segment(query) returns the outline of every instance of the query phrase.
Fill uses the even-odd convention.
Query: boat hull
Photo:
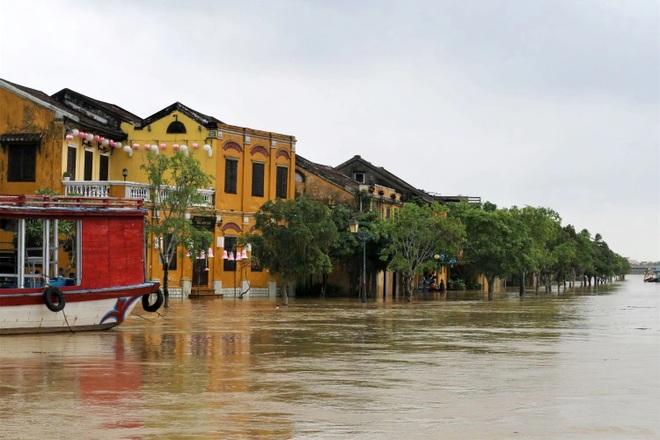
[[[0,334],[9,334],[70,332],[101,330],[109,329],[121,324],[139,302],[145,294],[154,293],[154,284],[150,283],[140,285],[114,289],[80,290],[62,290],[65,300],[64,308],[56,312],[51,311],[44,302],[42,292],[37,291],[17,294],[6,293],[0,295]]]

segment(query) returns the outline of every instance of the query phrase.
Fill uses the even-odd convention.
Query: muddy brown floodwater
[[[358,300],[293,299],[288,308],[270,300],[171,300],[171,307],[158,317],[137,311],[122,327],[106,332],[50,335],[5,336],[0,338],[0,439],[353,439],[660,439],[660,283],[643,283],[640,276],[629,276],[629,280],[604,287],[528,296],[521,300],[515,292],[502,293],[489,303],[480,292],[450,292],[442,297],[420,297],[412,302],[398,301],[361,304]]]

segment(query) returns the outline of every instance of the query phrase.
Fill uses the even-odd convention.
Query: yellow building
[[[82,179],[108,180],[110,168],[110,152],[103,149],[103,141],[72,136],[71,130],[76,129],[76,133],[96,133],[100,137],[122,141],[127,136],[119,128],[118,124],[112,125],[105,119],[71,109],[42,92],[0,79],[0,143],[2,150],[0,157],[0,192],[10,194],[30,194],[40,189],[50,189],[58,193],[62,193],[62,182],[68,163],[78,168],[72,169]]]
[[[339,205],[348,206],[353,212],[377,212],[381,219],[389,218],[397,210],[402,206],[402,194],[393,188],[376,183],[369,185],[362,183],[330,166],[315,163],[297,154],[296,159],[296,196],[305,194],[312,199],[333,207]],[[374,296],[378,299],[392,298],[399,289],[396,279],[396,274],[388,270],[381,270],[374,268],[369,264],[365,280],[366,288],[370,296]],[[328,279],[328,284],[333,284],[346,292],[354,293],[355,288],[359,290],[358,271],[351,276],[339,262],[335,262],[333,270]]]
[[[181,286],[185,295],[187,281],[192,293],[232,295],[246,293],[259,296],[275,295],[276,280],[251,260],[231,261],[222,257],[249,255],[250,248],[236,248],[236,238],[254,227],[253,215],[264,202],[277,198],[294,198],[295,137],[287,135],[231,125],[176,103],[145,119],[139,117],[115,105],[95,100],[68,89],[51,95],[0,79],[0,193],[21,194],[46,189],[59,193],[95,197],[109,196],[146,199],[148,207],[148,185],[141,167],[147,154],[173,154],[176,150],[195,156],[202,165],[202,170],[213,177],[214,186],[200,190],[213,214],[196,220],[195,209],[191,209],[191,222],[209,228],[209,216],[214,236],[213,247],[201,259],[179,256],[169,272],[169,286],[176,288]],[[154,279],[162,278],[162,267],[151,241],[148,251],[149,276]]]
[[[213,177],[214,186],[203,192],[209,204],[215,210],[214,249],[202,258],[185,259],[176,263],[170,272],[170,284],[176,286],[183,280],[191,280],[193,294],[208,294],[272,296],[276,280],[254,261],[236,261],[236,255],[250,256],[251,246],[244,249],[237,245],[237,237],[251,230],[254,225],[254,213],[268,200],[293,198],[295,193],[294,173],[296,137],[231,125],[193,110],[177,102],[134,125],[126,123],[121,126],[129,137],[116,158],[115,170],[123,170],[136,185],[135,191],[147,189],[140,169],[147,153],[172,154],[176,151],[195,156],[200,162],[205,173]],[[154,279],[163,272],[156,252],[151,257],[151,268]],[[234,255],[234,261],[222,258]]]

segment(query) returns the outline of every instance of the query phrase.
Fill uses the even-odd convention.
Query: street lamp
[[[444,253],[440,254],[436,253],[433,257],[434,261],[436,262],[441,273],[444,273],[443,265],[446,265],[447,273],[446,277],[449,284],[450,276],[450,271],[451,267],[457,263],[457,259],[454,257],[449,258],[445,263],[446,257]],[[444,288],[440,288],[440,293],[444,293]],[[462,258],[462,250],[459,254],[459,259]],[[444,282],[442,286],[444,287]]]
[[[365,227],[360,227],[357,219],[354,218],[349,221],[349,227],[350,231],[358,240],[362,242],[362,266],[360,282],[360,298],[361,302],[366,303],[366,243],[369,238],[369,235]]]
[[[124,182],[125,182],[128,175],[128,171],[125,167],[122,171],[122,174]]]
[[[237,288],[236,283],[237,285],[236,274],[237,262],[241,260],[242,255],[239,251],[234,252],[230,251],[229,253],[224,249],[222,258],[225,260],[234,262],[233,272],[234,274],[234,299],[236,299]]]
[[[239,262],[250,259],[247,254],[247,249],[245,249],[240,253],[237,249],[234,253],[230,251],[229,254],[225,249],[223,252],[223,257],[222,255],[223,260],[232,261],[234,262],[233,272],[234,274],[234,300],[237,296],[237,280],[236,275]]]

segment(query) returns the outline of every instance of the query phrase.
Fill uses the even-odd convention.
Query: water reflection
[[[199,300],[173,303],[163,316],[149,320],[134,315],[124,326],[110,332],[10,337],[0,338],[0,420],[5,438],[183,439],[252,438],[413,438],[654,438],[660,435],[660,385],[658,305],[660,286],[633,278],[618,286],[548,295],[529,295],[521,300],[514,291],[488,303],[479,292],[450,293],[440,297],[423,297],[411,303],[398,301],[363,304],[347,300],[294,300],[288,308],[267,300]]]

